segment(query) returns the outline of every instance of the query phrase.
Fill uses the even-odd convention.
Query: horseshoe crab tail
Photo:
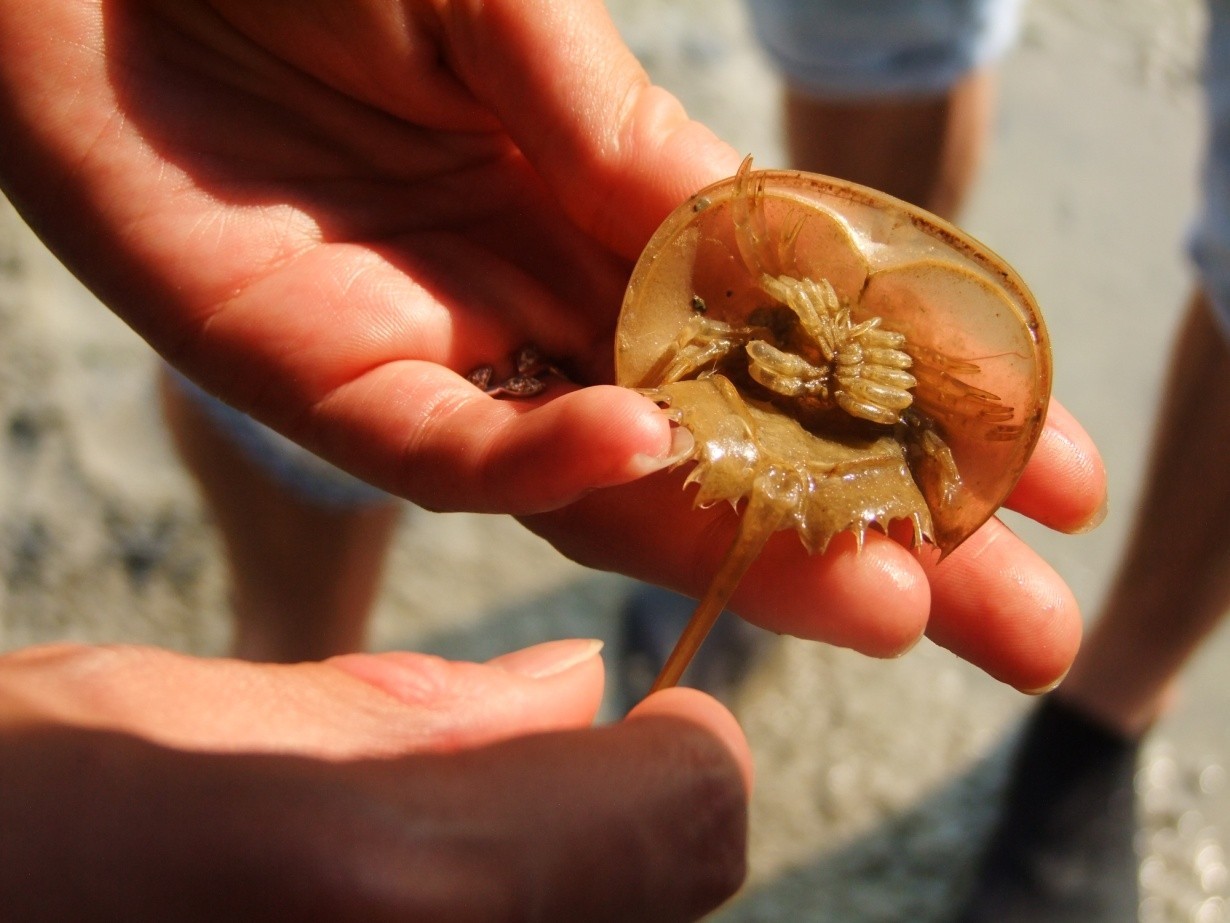
[[[802,496],[802,484],[779,469],[771,469],[757,477],[745,508],[740,517],[736,535],[714,577],[650,690],[650,694],[677,684],[739,584],[743,576],[772,534],[782,528],[784,521],[793,515]]]

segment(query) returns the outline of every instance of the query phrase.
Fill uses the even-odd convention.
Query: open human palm
[[[734,172],[739,157],[648,81],[598,2],[519,2],[102,3],[77,0],[46,9],[0,2],[0,115],[11,129],[0,142],[0,182],[33,227],[74,271],[171,363],[223,398],[361,477],[429,508],[513,513],[577,560],[699,593],[734,525],[728,511],[692,512],[677,475],[644,476],[672,460],[671,427],[648,399],[608,384],[612,331],[630,261],[668,211],[703,184]],[[872,539],[860,555],[844,544],[814,559],[780,535],[749,574],[734,606],[767,627],[886,655],[904,648],[922,631],[1023,689],[1044,687],[1063,673],[1074,652],[1080,618],[1064,582],[1002,526],[994,522],[938,568],[887,540]],[[1068,529],[1090,520],[1105,486],[1095,451],[1077,424],[1058,410],[1014,505],[1043,522]],[[494,400],[464,378],[471,367],[503,361],[531,341],[574,379],[526,403]]]

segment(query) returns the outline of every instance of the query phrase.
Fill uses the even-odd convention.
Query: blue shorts
[[[833,99],[855,99],[867,97],[932,95],[943,92],[967,72],[997,60],[1013,43],[1019,30],[1022,0],[747,0],[751,20],[760,42],[788,84],[802,93]]]
[[[209,394],[172,369],[169,378],[244,455],[273,479],[308,502],[324,507],[354,508],[392,501],[391,495],[337,468],[290,440]]]
[[[1206,104],[1208,116],[1208,140],[1205,155],[1202,192],[1203,203],[1191,236],[1190,253],[1200,273],[1203,287],[1226,333],[1230,337],[1230,4],[1225,0],[1212,0],[1208,4],[1210,14],[1205,66]]]

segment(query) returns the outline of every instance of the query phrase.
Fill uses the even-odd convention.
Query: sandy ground
[[[987,168],[963,224],[1019,268],[1046,311],[1056,354],[1056,391],[1097,437],[1109,464],[1113,504],[1106,525],[1087,537],[1054,536],[1013,520],[1072,584],[1087,613],[1094,614],[1130,520],[1167,342],[1190,280],[1181,244],[1194,204],[1202,125],[1196,74],[1202,17],[1196,0],[1035,0],[1022,43],[1004,67],[1001,109]],[[144,641],[209,655],[225,650],[225,587],[212,526],[169,450],[151,396],[153,359],[144,345],[77,286],[0,205],[0,650],[51,639]],[[747,681],[736,703],[760,762],[753,817],[751,878],[742,896],[716,916],[723,921],[942,921],[962,889],[991,815],[1012,733],[1028,701],[930,644],[888,664],[801,642],[781,641]],[[471,659],[564,633],[615,637],[616,614],[627,585],[619,578],[579,569],[505,518],[437,515],[412,510],[402,528],[372,634],[376,647],[413,647]],[[1230,921],[1224,847],[1230,834],[1227,654],[1230,636],[1223,631],[1192,666],[1185,700],[1155,732],[1139,781],[1147,820],[1142,842],[1145,921]],[[757,53],[736,0],[612,0],[612,9],[630,44],[658,80],[679,94],[692,111],[766,166],[781,165],[774,78]]]

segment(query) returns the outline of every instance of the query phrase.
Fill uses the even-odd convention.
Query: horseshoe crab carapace
[[[835,534],[852,532],[860,549],[870,527],[886,532],[894,520],[907,522],[911,544],[931,543],[946,555],[995,513],[1017,481],[1042,429],[1050,393],[1051,361],[1045,326],[1033,298],[1015,272],[994,254],[942,219],[875,190],[827,177],[792,171],[752,171],[749,157],[735,176],[701,191],[668,217],[640,256],[627,289],[616,336],[617,382],[646,392],[696,438],[687,483],[697,485],[695,504],[743,503],[737,536],[654,688],[675,684],[742,577],[773,531],[794,527],[811,553],[823,552]]]

